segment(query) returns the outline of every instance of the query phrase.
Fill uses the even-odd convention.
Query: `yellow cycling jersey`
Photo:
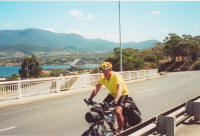
[[[105,85],[106,87],[109,91],[111,95],[116,96],[118,91],[117,86],[119,84],[121,85],[123,90],[122,95],[128,95],[129,93],[129,92],[125,84],[125,82],[122,77],[118,74],[114,72],[111,72],[111,77],[109,81],[106,79],[104,75],[102,75],[98,83],[98,84]]]

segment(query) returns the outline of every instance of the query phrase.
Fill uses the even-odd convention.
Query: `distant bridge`
[[[81,59],[77,59],[73,61],[70,65],[72,70],[78,70],[83,69],[83,66],[87,63],[83,60]]]

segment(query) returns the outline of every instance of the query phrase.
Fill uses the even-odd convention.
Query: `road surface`
[[[88,98],[92,90],[90,91],[55,99],[45,101],[31,104],[23,105],[0,110],[0,135],[18,135],[20,136],[27,135],[60,136],[80,136],[83,131],[89,127],[88,123],[86,123],[84,119],[84,115],[89,109],[83,101],[84,98]],[[169,73],[165,76],[158,78],[141,82],[129,83],[128,88],[130,91],[130,95],[135,99],[138,106],[141,110],[143,116],[143,120],[146,120],[157,115],[186,101],[200,94],[200,71],[195,71],[191,72],[183,72]],[[108,92],[106,89],[102,89],[98,95],[95,98],[96,101],[102,101]]]

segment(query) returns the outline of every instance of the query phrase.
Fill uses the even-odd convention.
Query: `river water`
[[[19,74],[19,69],[21,69],[21,66],[0,66],[0,76],[7,77],[7,76],[11,76],[13,74]],[[45,65],[47,66],[40,66],[44,69],[69,69],[72,67],[69,65],[59,65],[55,66],[49,65]],[[98,64],[89,64],[84,66],[86,67],[84,68],[93,68],[98,67]]]

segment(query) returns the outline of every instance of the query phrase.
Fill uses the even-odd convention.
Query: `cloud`
[[[74,34],[84,35],[78,30],[70,30],[65,33],[76,33]]]
[[[93,20],[94,16],[92,14],[88,14],[86,18],[88,20]]]
[[[169,29],[165,28],[160,30],[162,32],[169,32]]]
[[[161,14],[161,12],[159,11],[152,11],[151,14],[156,15]]]
[[[91,14],[86,14],[86,15],[81,11],[75,10],[73,10],[69,12],[69,16],[70,15],[74,17],[78,20],[93,20],[94,18],[95,17]]]
[[[118,41],[118,35],[117,35],[113,33],[109,33],[105,34],[101,33],[95,34],[97,33],[89,33],[84,35],[88,38],[95,39],[102,39],[110,41],[116,41],[114,42]]]
[[[70,15],[75,17],[79,17],[83,15],[83,12],[77,10],[73,10],[69,12]]]
[[[12,27],[14,25],[10,24],[3,24],[4,27]]]
[[[53,26],[59,26],[59,25],[58,21],[57,21],[53,23]]]
[[[51,28],[42,28],[40,29],[44,30],[52,32],[55,32],[55,30]]]
[[[81,35],[85,37],[85,38],[94,39],[102,39],[111,41],[118,42],[118,35],[113,33],[109,33],[105,34],[101,33],[103,34],[99,33],[98,34],[96,33],[84,33],[78,30],[70,30],[66,32],[66,33],[70,34],[68,33],[73,33]]]

